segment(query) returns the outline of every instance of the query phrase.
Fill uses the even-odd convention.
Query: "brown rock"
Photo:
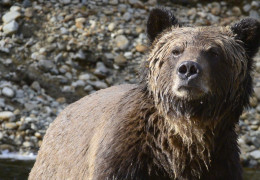
[[[122,66],[127,62],[126,58],[121,54],[119,54],[119,55],[115,57],[114,61],[117,65]]]
[[[147,46],[140,44],[136,46],[136,49],[137,51],[142,53],[146,51],[147,50]]]

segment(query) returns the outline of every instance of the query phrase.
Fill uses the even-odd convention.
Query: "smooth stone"
[[[254,90],[256,96],[259,102],[260,100],[260,87],[255,87]]]
[[[124,56],[125,55],[120,54],[119,55],[115,57],[114,61],[117,65],[122,66],[126,64],[127,60]]]
[[[15,94],[13,90],[14,89],[12,89],[8,87],[4,87],[2,90],[2,94],[7,97],[11,97],[10,98],[14,97],[14,93]]]
[[[243,6],[243,11],[245,12],[249,12],[251,8],[251,5],[249,4],[247,4]]]
[[[108,26],[108,30],[110,31],[113,31],[115,29],[116,25],[113,21],[112,24],[111,22]]]
[[[112,5],[117,5],[118,4],[118,0],[111,0],[108,2]]]
[[[6,24],[22,16],[21,15],[19,12],[15,11],[11,11],[7,13],[2,17],[2,19],[4,23],[5,24]]]
[[[98,62],[96,65],[96,70],[95,68],[94,74],[98,76],[99,77],[104,77],[108,74],[108,70],[104,64],[103,62]]]
[[[80,80],[90,80],[91,77],[90,74],[86,73],[87,74],[81,74],[79,77]]]
[[[240,16],[241,15],[241,11],[239,7],[236,6],[232,8],[233,15],[238,16]]]
[[[24,147],[32,147],[33,145],[31,142],[27,141],[26,140],[23,144]]]
[[[2,111],[4,112],[0,112],[0,120],[5,120],[9,121],[14,119],[15,117],[14,113],[9,111]]]
[[[139,44],[136,46],[136,49],[137,51],[142,53],[145,52],[146,52],[147,48],[145,45]]]
[[[9,123],[5,123],[4,126],[7,130],[8,129],[12,130],[17,128],[19,126],[15,123],[13,122],[7,122]]]
[[[120,35],[116,37],[115,40],[116,45],[119,49],[124,50],[128,47],[129,43],[129,41],[124,35]]]
[[[95,89],[104,89],[108,87],[107,84],[101,81],[96,81],[91,84],[93,85]]]
[[[250,10],[249,15],[251,18],[254,18],[259,20],[260,18],[260,17],[259,13],[255,10]]]
[[[47,71],[51,69],[55,66],[53,62],[50,60],[40,60],[38,64],[40,68],[41,68],[46,71]]]
[[[37,91],[40,91],[41,89],[41,87],[38,81],[34,81],[31,85],[31,88]]]
[[[18,11],[22,10],[21,9],[21,7],[17,6],[12,6],[10,9],[11,12]]]
[[[87,84],[82,80],[77,80],[77,81],[72,83],[71,85],[74,87],[83,87]]]
[[[255,150],[249,153],[251,157],[252,156],[254,159],[260,159],[260,150]]]
[[[127,12],[123,15],[123,19],[126,21],[129,21],[131,18],[132,17],[130,13],[128,12]]]
[[[85,85],[84,91],[89,92],[93,91],[94,89],[91,85],[87,85],[86,87]]]
[[[84,28],[84,23],[86,22],[86,18],[80,17],[82,18],[78,18],[74,21],[76,22],[75,25],[77,28],[82,29]]]
[[[8,23],[3,26],[3,30],[4,34],[8,35],[11,34],[15,33],[18,29],[19,26],[17,22],[13,20],[14,21],[12,21]]]
[[[251,4],[252,8],[259,8],[260,6],[260,2],[258,1],[252,1]]]

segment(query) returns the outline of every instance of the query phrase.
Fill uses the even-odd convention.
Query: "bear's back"
[[[90,177],[93,175],[95,168],[95,159],[102,137],[110,137],[112,132],[105,132],[105,128],[118,119],[114,118],[113,117],[118,108],[120,100],[130,91],[136,87],[136,85],[127,85],[114,86],[87,96],[70,105],[62,112],[60,114],[50,126],[46,133],[35,164],[30,174],[29,179],[73,179],[73,177],[77,177],[77,179],[84,179],[84,177]]]

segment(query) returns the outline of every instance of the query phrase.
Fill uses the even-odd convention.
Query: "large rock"
[[[5,24],[6,24],[14,20],[15,20],[21,16],[21,14],[19,12],[15,11],[11,11],[7,13],[2,17],[2,19],[4,23]]]
[[[1,122],[3,120],[10,120],[14,119],[15,116],[14,113],[13,113],[9,111],[2,111],[4,112],[0,112],[0,118]]]
[[[129,41],[124,35],[120,35],[116,37],[115,40],[116,45],[119,49],[123,50],[127,49],[127,48],[129,44]]]
[[[7,87],[4,87],[2,90],[2,92],[4,96],[12,98],[14,96],[14,92],[11,88]]]
[[[3,28],[4,34],[8,35],[14,33],[18,30],[19,25],[18,24],[15,20],[12,21],[4,25]]]
[[[255,159],[260,159],[260,150],[255,150],[251,152],[250,151],[250,156],[251,156]]]

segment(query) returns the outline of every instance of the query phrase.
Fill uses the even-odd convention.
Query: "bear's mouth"
[[[207,88],[201,83],[193,83],[183,82],[179,84],[176,90],[177,90],[177,94],[179,97],[191,99],[198,99],[202,97],[208,93]]]

